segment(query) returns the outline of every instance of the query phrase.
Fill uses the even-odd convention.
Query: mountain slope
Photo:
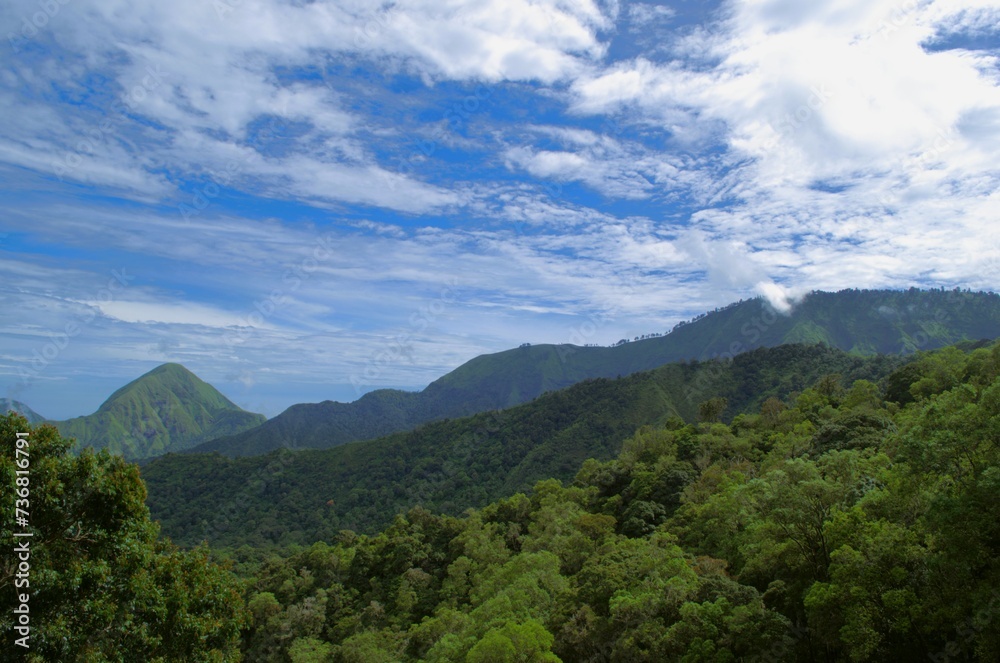
[[[339,660],[390,661],[763,661],[794,663],[865,661],[1000,661],[1000,504],[995,498],[1000,460],[1000,415],[1000,344],[966,353],[953,348],[925,355],[892,374],[884,397],[867,382],[840,391],[825,378],[782,410],[770,401],[759,415],[744,415],[730,425],[645,427],[624,441],[617,459],[585,462],[569,486],[550,479],[537,482],[529,494],[516,494],[455,517],[436,515],[416,505],[375,536],[338,535],[334,540],[282,551],[243,548],[233,554],[249,587],[247,599],[258,619],[242,642],[248,661],[294,660],[304,638],[313,638],[310,651],[348,653]],[[531,615],[531,631],[495,626],[520,622]],[[956,625],[975,625],[956,639]]]
[[[76,438],[76,449],[89,446],[98,449],[104,448],[133,460],[157,456],[167,452],[184,450],[206,440],[243,431],[259,425],[265,421],[265,416],[243,411],[214,388],[179,364],[163,364],[114,392],[94,414],[63,421],[52,422],[64,436]]]
[[[34,424],[42,423],[45,419],[40,415],[25,404],[19,401],[6,398],[0,398],[0,414],[11,412],[17,412],[21,414],[27,419],[29,423]]]
[[[372,439],[400,431],[409,430],[423,423],[448,416],[449,408],[432,408],[424,403],[420,393],[387,389],[367,393],[355,402],[347,403],[328,401],[293,405],[279,415],[257,427],[235,435],[210,440],[189,450],[193,453],[207,453],[218,452],[233,456],[246,456],[263,454],[278,448],[326,448],[358,440]],[[450,416],[459,416],[457,411]]]
[[[589,378],[611,378],[654,368],[673,361],[729,356],[759,347],[773,347],[787,343],[823,343],[858,355],[891,354],[933,349],[968,339],[1000,337],[1000,297],[995,294],[911,289],[907,291],[847,290],[835,293],[817,292],[810,294],[787,316],[778,314],[760,298],[739,302],[679,325],[665,335],[608,347],[584,347],[573,345],[534,345],[477,357],[439,379],[420,392],[381,390],[370,393],[353,403],[326,402],[293,406],[257,429],[200,445],[195,452],[218,452],[232,456],[261,454],[279,448],[324,448],[410,429],[422,423],[522,404],[547,391],[564,388]]]
[[[151,513],[162,524],[164,534],[187,546],[206,538],[214,545],[297,543],[334,539],[341,528],[370,532],[390,522],[395,513],[418,503],[431,510],[455,514],[527,488],[542,478],[571,479],[585,458],[610,459],[619,451],[621,442],[641,426],[662,424],[672,417],[695,421],[700,403],[716,395],[728,398],[727,418],[744,411],[756,411],[770,395],[782,398],[830,373],[841,373],[847,379],[880,379],[905,361],[900,357],[858,357],[827,347],[792,345],[743,353],[730,362],[676,363],[616,380],[589,380],[508,410],[431,423],[409,432],[370,441],[294,453],[283,449],[265,456],[230,459],[217,454],[169,454],[142,467]]]

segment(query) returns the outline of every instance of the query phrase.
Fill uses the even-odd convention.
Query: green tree
[[[522,623],[509,622],[499,629],[491,629],[469,652],[466,658],[467,663],[559,663],[560,659],[550,651],[555,638],[538,621],[530,619]]]
[[[18,465],[16,432],[27,433],[29,484],[30,559],[29,600],[32,629],[27,661],[100,660],[130,662],[143,660],[238,661],[239,632],[246,618],[238,580],[227,570],[209,561],[205,548],[185,552],[157,539],[158,531],[144,503],[146,493],[137,467],[116,456],[84,450],[77,458],[69,453],[71,442],[62,438],[54,427],[43,425],[32,429],[19,414],[0,415],[0,477],[5,505],[0,514],[0,531],[15,531],[12,490]],[[15,564],[12,555],[0,555],[0,631],[12,633]],[[23,659],[16,647],[4,647],[3,660]]]
[[[333,660],[333,645],[330,644],[316,638],[300,638],[295,640],[289,648],[288,653],[292,663],[327,663]]]
[[[714,397],[699,404],[698,408],[699,420],[706,423],[714,423],[719,421],[728,406],[728,400],[723,397]]]

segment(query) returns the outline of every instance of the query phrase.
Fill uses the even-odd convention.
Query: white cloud
[[[579,77],[571,88],[577,112],[611,114],[630,107],[666,132],[681,134],[700,124],[714,129],[705,146],[722,140],[733,162],[726,211],[708,210],[694,216],[708,221],[716,241],[736,238],[766,255],[774,242],[792,240],[798,255],[810,256],[810,242],[861,241],[847,252],[836,252],[838,262],[852,264],[848,270],[797,262],[767,266],[768,273],[797,281],[810,277],[817,286],[837,281],[845,273],[887,286],[917,277],[913,265],[925,265],[921,278],[957,278],[982,282],[971,270],[951,267],[963,262],[954,245],[980,235],[990,221],[1000,177],[990,146],[1000,138],[1000,94],[993,55],[979,51],[926,51],[921,45],[939,30],[979,30],[997,2],[982,2],[964,12],[948,2],[912,3],[880,2],[806,3],[762,1],[731,3],[728,15],[710,30],[689,37],[690,51],[708,55],[691,67],[682,59],[661,65],[639,58]],[[895,256],[908,251],[908,260],[873,260],[876,254]],[[939,228],[952,242],[932,239]],[[705,182],[688,174],[692,188]],[[704,159],[688,164],[701,170]],[[823,191],[830,184],[844,193]],[[878,268],[860,269],[864,260]]]
[[[788,315],[796,302],[789,294],[786,288],[773,282],[767,281],[756,284],[755,289],[766,298],[773,308],[780,313]]]
[[[15,123],[0,130],[0,160],[81,182],[114,187],[143,200],[170,196],[174,185],[161,175],[165,168],[189,175],[229,167],[237,172],[225,183],[250,191],[263,184],[272,196],[301,196],[318,201],[356,203],[411,212],[429,212],[459,202],[455,195],[419,181],[417,174],[381,165],[353,135],[364,127],[328,82],[281,81],[278,68],[326,68],[328,60],[350,54],[390,68],[398,61],[427,79],[554,82],[571,76],[605,53],[596,31],[612,27],[611,18],[590,0],[532,2],[497,0],[475,3],[410,0],[379,10],[360,0],[292,5],[266,0],[209,3],[187,0],[169,4],[76,0],[60,9],[40,38],[53,46],[52,57],[14,61],[1,82],[11,91],[0,98],[0,106]],[[284,139],[295,143],[295,158],[275,158],[248,133],[255,122],[272,118],[305,125],[308,132]],[[31,96],[44,97],[50,85],[107,94],[107,101],[81,107],[31,103]],[[0,16],[12,24],[38,10],[34,3],[23,0],[9,4]],[[78,82],[97,70],[108,79],[103,90],[83,90]],[[95,134],[95,145],[80,147],[81,136]],[[85,52],[86,64],[68,56]]]
[[[679,319],[759,291],[782,310],[806,289],[944,284],[1000,287],[1000,247],[993,227],[1000,211],[1000,82],[995,51],[939,48],[954,36],[991,34],[998,2],[943,2],[745,0],[726,3],[699,26],[675,27],[671,9],[649,4],[599,4],[585,0],[402,0],[382,9],[360,0],[300,3],[256,0],[225,4],[183,0],[173,3],[73,0],[0,75],[0,161],[5,162],[3,230],[16,233],[19,252],[3,254],[0,294],[32,321],[0,332],[16,357],[30,357],[44,329],[55,329],[97,307],[102,311],[51,369],[84,372],[103,365],[179,360],[252,389],[294,377],[317,384],[348,380],[399,334],[411,334],[413,352],[381,371],[375,385],[420,385],[473,356],[523,342],[574,341],[572,319],[602,318],[598,343],[627,329],[663,330]],[[279,289],[287,302],[236,345],[211,331],[232,327]],[[144,280],[111,303],[96,294],[121,260]],[[410,319],[431,305],[454,278],[462,296],[417,333]],[[221,186],[206,208],[184,220],[175,208],[191,202],[191,178]],[[481,84],[490,94],[468,118],[446,113]],[[34,0],[18,0],[0,7],[0,18],[11,26],[38,7]],[[19,250],[48,244],[88,258],[53,259]],[[326,258],[302,272],[323,237],[334,238]],[[600,203],[585,205],[567,181],[602,194]],[[97,203],[88,194],[131,200],[119,209]],[[279,202],[246,216],[247,204]],[[624,40],[634,57],[615,62]]]
[[[651,24],[655,24],[659,22],[668,20],[676,15],[676,10],[668,6],[645,3],[634,3],[629,5],[628,16],[632,23],[633,29],[647,28]]]
[[[235,326],[249,326],[246,320],[238,315],[212,307],[194,303],[149,302],[139,301],[118,300],[105,302],[99,301],[80,302],[98,308],[107,316],[126,322],[137,323],[155,323],[192,325],[221,328]]]
[[[595,30],[610,27],[610,23],[597,6],[587,0],[563,3],[548,2],[532,3],[521,0],[498,2],[465,3],[452,0],[448,2],[416,2],[402,4],[398,10],[389,13],[386,28],[372,41],[389,52],[414,54],[433,67],[426,70],[428,75],[491,80],[535,80],[553,82],[579,71],[582,65],[577,57],[597,58],[604,54],[604,46],[595,38]]]
[[[678,190],[698,187],[697,179],[703,179],[702,174],[684,169],[683,158],[650,150],[636,143],[624,141],[590,131],[566,128],[534,127],[537,133],[550,137],[556,144],[541,146],[529,146],[521,145],[508,148],[503,154],[507,168],[524,170],[538,178],[559,182],[578,181],[610,198],[623,199],[643,199],[658,193],[661,197]]]

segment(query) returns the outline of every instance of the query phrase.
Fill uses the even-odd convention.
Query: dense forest
[[[240,634],[247,624],[242,592],[245,584],[227,568],[210,561],[207,549],[181,550],[162,538],[144,503],[147,494],[136,467],[117,455],[85,449],[77,456],[71,452],[72,445],[50,423],[32,427],[20,414],[0,415],[0,473],[3,483],[0,522],[5,551],[0,556],[0,632],[4,633],[0,660],[34,663],[81,661],[133,663],[141,661],[238,661]],[[20,595],[26,595],[30,631],[27,649],[14,644],[15,608],[21,606]],[[26,502],[17,504],[28,523],[15,526],[15,489]],[[18,454],[17,432],[30,433]],[[15,545],[27,541],[29,553],[14,553]],[[28,476],[15,474],[27,458]],[[13,538],[14,532],[31,532],[31,538]]]
[[[620,450],[622,442],[643,425],[662,425],[673,417],[692,423],[700,419],[699,404],[725,398],[725,406],[709,418],[727,420],[743,412],[756,412],[768,397],[784,398],[828,374],[839,373],[847,379],[879,380],[906,360],[897,356],[858,357],[824,346],[788,345],[744,353],[728,361],[674,363],[623,378],[590,380],[514,408],[428,424],[411,432],[322,450],[280,451],[260,457],[228,459],[219,455],[169,455],[143,466],[142,475],[150,489],[149,507],[167,535],[182,545],[194,545],[203,540],[214,546],[307,544],[334,538],[342,528],[370,534],[390,524],[394,515],[417,503],[436,513],[458,515],[471,506],[484,506],[493,500],[531,489],[536,481],[549,478],[571,480],[586,459],[612,460]]]
[[[380,531],[367,534],[346,530],[308,546],[181,551],[160,540],[142,503],[144,487],[135,468],[104,452],[73,457],[52,427],[34,428],[33,475],[41,503],[31,507],[38,535],[35,660],[139,660],[343,662],[438,661],[1000,661],[1000,344],[970,344],[919,355],[878,379],[850,379],[831,373],[782,398],[772,396],[729,420],[723,396],[707,394],[696,406],[697,423],[675,416],[632,432],[614,458],[585,460],[568,482],[551,479],[457,515],[442,515],[415,503]],[[4,481],[13,485],[12,433],[29,425],[13,413],[1,419]],[[5,556],[0,573],[0,629],[11,630],[12,570]],[[3,511],[3,530],[11,531],[10,510]]]
[[[927,355],[891,374],[880,386],[864,380],[848,385],[828,375],[787,403],[770,398],[756,414],[739,416],[729,424],[674,422],[637,431],[614,460],[585,462],[573,482],[541,481],[528,496],[520,493],[454,519],[414,508],[375,537],[343,532],[337,539],[257,562],[249,548],[236,552],[250,581],[247,594],[252,623],[243,644],[248,660],[275,660],[281,650],[297,661],[548,661],[820,661],[999,660],[1000,652],[1000,345],[964,352],[953,348]]]

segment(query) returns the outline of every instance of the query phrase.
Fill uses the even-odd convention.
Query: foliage
[[[282,452],[260,457],[229,459],[216,455],[168,455],[143,466],[143,477],[149,487],[151,512],[174,541],[190,546],[204,539],[215,546],[308,544],[317,540],[332,540],[342,528],[369,533],[387,525],[395,515],[415,504],[454,515],[512,493],[529,490],[536,481],[548,478],[570,480],[587,457],[608,461],[618,453],[621,443],[643,425],[661,425],[670,420],[695,422],[699,403],[714,394],[727,400],[730,412],[757,412],[768,397],[785,398],[826,374],[839,373],[854,379],[877,380],[899,366],[902,358],[861,358],[820,346],[786,346],[743,353],[730,361],[674,364],[620,379],[587,381],[515,408],[429,424],[410,433],[318,451]],[[656,523],[656,514],[635,514],[632,523],[643,528]],[[732,443],[726,433],[712,438],[720,448]],[[707,462],[705,457],[690,458],[689,463]]]
[[[0,660],[39,661],[238,661],[238,641],[244,618],[241,584],[229,570],[209,561],[206,548],[184,551],[158,539],[158,528],[150,519],[144,501],[147,493],[136,468],[118,456],[86,449],[77,457],[69,453],[70,444],[49,424],[33,428],[21,416],[10,414],[0,417],[0,472],[5,507],[0,514],[0,529],[5,533],[26,531],[24,526],[14,527],[14,478],[28,478],[26,512],[32,536],[17,539],[28,544],[30,568],[26,577],[14,578],[20,559],[11,553],[0,556],[0,628],[7,638]],[[26,593],[30,612],[29,650],[11,644],[15,599]],[[27,433],[28,475],[17,475],[16,449],[16,432]]]
[[[529,494],[516,494],[454,518],[415,507],[372,536],[347,531],[306,548],[293,546],[276,555],[246,548],[232,552],[248,580],[247,596],[254,619],[242,642],[247,661],[279,660],[284,651],[293,660],[358,661],[862,661],[910,660],[993,661],[1000,657],[1000,427],[1000,345],[919,355],[911,388],[931,376],[958,375],[957,381],[910,389],[914,399],[901,409],[869,381],[856,379],[849,387],[822,375],[793,399],[763,399],[759,413],[742,414],[729,424],[669,422],[642,428],[624,442],[616,459],[585,461],[572,482],[540,480]]]

